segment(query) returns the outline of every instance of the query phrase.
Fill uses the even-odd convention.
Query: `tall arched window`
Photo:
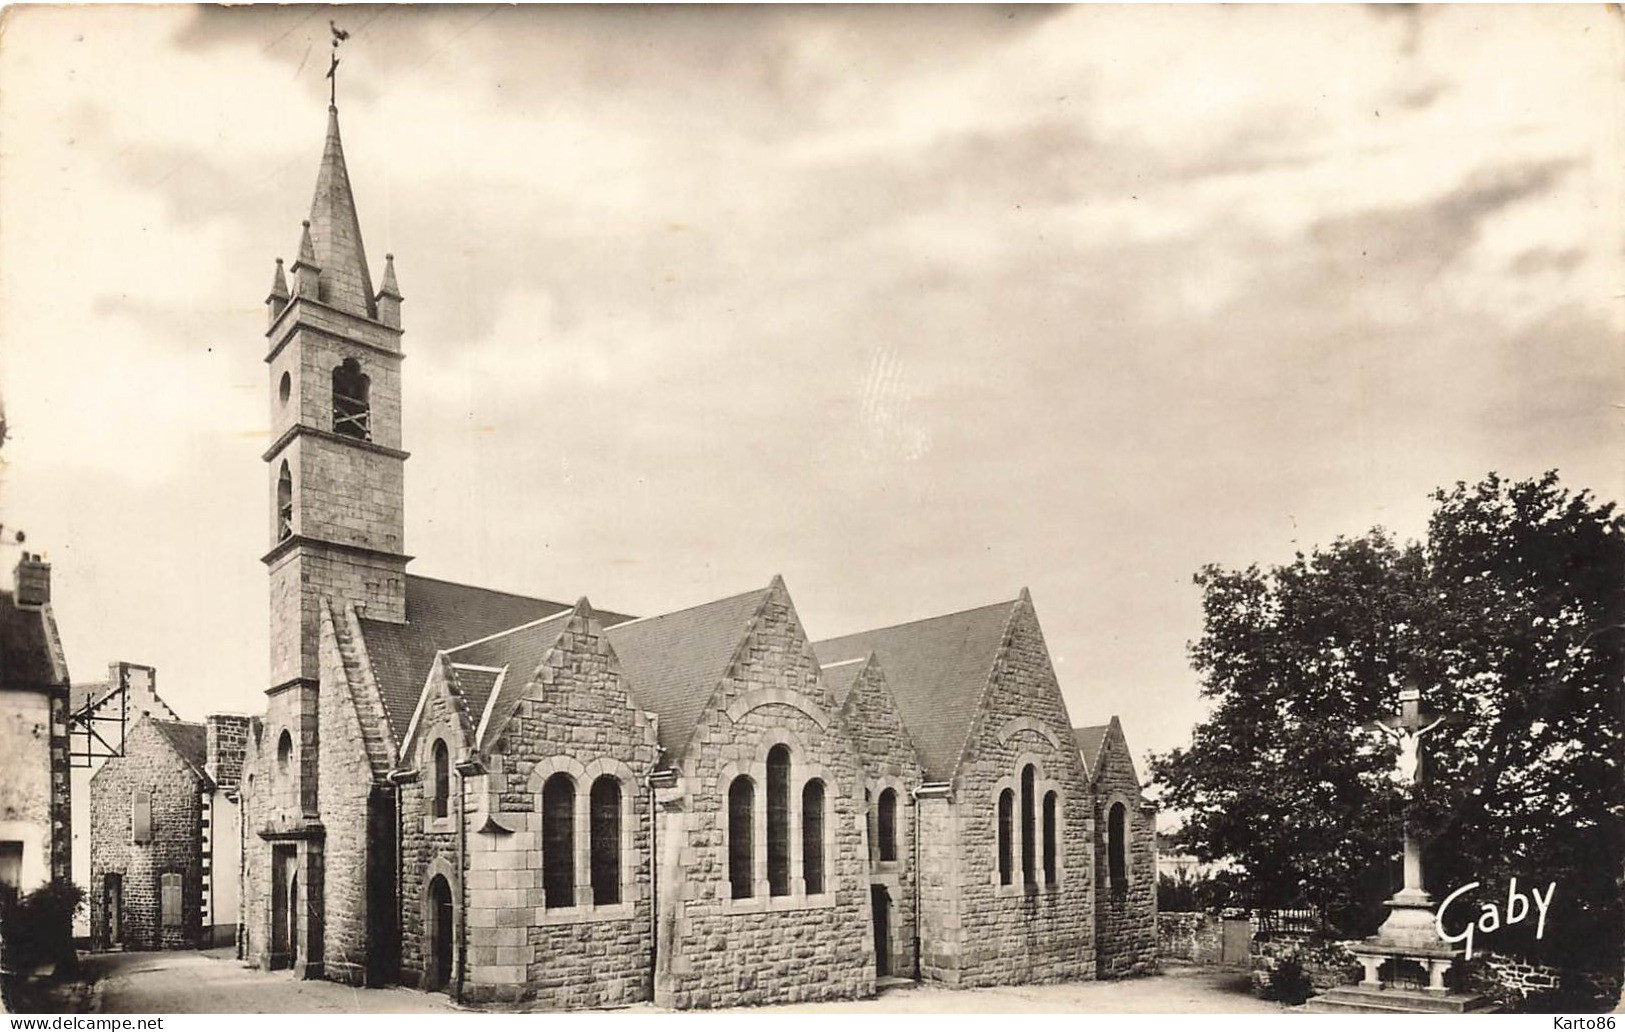
[[[448,816],[448,808],[450,784],[450,775],[449,753],[444,741],[437,739],[432,751],[433,784],[432,813],[435,818],[442,818]]]
[[[575,906],[574,833],[575,784],[568,774],[554,773],[544,784],[542,806],[542,857],[545,905],[548,909]]]
[[[1121,803],[1114,803],[1109,812],[1108,830],[1109,881],[1113,889],[1121,890],[1126,888],[1127,878],[1126,837],[1126,807]]]
[[[1055,791],[1045,793],[1043,804],[1043,862],[1044,880],[1046,884],[1053,885],[1057,880],[1057,843],[1058,797]]]
[[[766,769],[767,789],[767,862],[770,894],[774,896],[788,895],[790,891],[789,791],[790,773],[790,753],[788,747],[781,744],[773,747],[768,753]]]
[[[621,863],[621,786],[616,778],[607,774],[599,777],[593,784],[590,792],[591,874],[594,905],[616,904],[621,901],[620,871]]]
[[[825,892],[824,851],[824,815],[825,795],[823,781],[816,779],[807,781],[802,794],[802,827],[803,871],[806,894],[811,895]]]
[[[293,488],[290,468],[287,462],[282,461],[277,484],[277,540],[281,541],[293,536],[293,502],[292,498]]]
[[[1036,842],[1034,786],[1036,773],[1033,765],[1028,765],[1023,768],[1021,779],[1022,864],[1024,885],[1036,885]]]
[[[1000,794],[998,801],[997,828],[999,879],[1000,885],[1011,885],[1013,877],[1013,852],[1012,848],[1014,793],[1009,789],[1005,789]]]
[[[747,776],[739,776],[730,785],[728,800],[729,870],[732,898],[738,899],[751,897],[754,892],[753,861],[753,826],[754,784]]]
[[[335,433],[366,440],[370,439],[370,378],[364,373],[356,359],[347,358],[332,372],[333,429]]]
[[[883,861],[895,861],[897,857],[897,833],[896,824],[897,792],[891,788],[886,788],[879,795],[877,812],[879,859]]]

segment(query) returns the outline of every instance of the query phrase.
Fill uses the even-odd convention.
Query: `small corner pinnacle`
[[[1029,589],[1025,586],[1023,586],[1020,591],[1018,596],[1019,600],[1031,606],[1032,600]]]

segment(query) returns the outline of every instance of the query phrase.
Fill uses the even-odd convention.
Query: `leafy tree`
[[[1202,859],[1234,857],[1252,906],[1316,905],[1349,935],[1370,935],[1386,913],[1381,904],[1400,884],[1394,863],[1405,826],[1423,840],[1428,886],[1436,898],[1470,881],[1482,884],[1477,899],[1505,902],[1507,879],[1517,876],[1521,891],[1558,882],[1544,939],[1536,943],[1532,919],[1477,943],[1550,961],[1617,967],[1624,923],[1617,880],[1625,858],[1625,691],[1625,518],[1584,491],[1571,494],[1552,474],[1512,483],[1492,474],[1479,484],[1438,491],[1425,543],[1398,543],[1380,528],[1267,570],[1206,567],[1194,578],[1203,591],[1205,627],[1190,656],[1214,709],[1187,747],[1153,759],[1164,805],[1189,811],[1181,840]],[[1425,738],[1424,786],[1412,794],[1396,783],[1394,743],[1361,728],[1396,711],[1399,687],[1409,677],[1422,689],[1422,708],[1451,718]]]

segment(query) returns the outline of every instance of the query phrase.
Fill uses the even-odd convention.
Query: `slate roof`
[[[113,694],[115,687],[111,682],[103,682],[76,684],[70,686],[70,714],[78,714],[87,708],[97,706]]]
[[[473,730],[478,731],[487,707],[491,709],[494,722],[500,722],[512,711],[547,652],[558,639],[574,610],[566,609],[551,616],[448,651],[447,659],[452,663],[458,689],[464,698]],[[490,695],[501,681],[497,699],[493,702]],[[483,740],[475,743],[482,749],[488,744]]]
[[[1092,779],[1095,775],[1099,759],[1110,725],[1093,726],[1073,728],[1073,733],[1077,746],[1081,753],[1087,775]]]
[[[673,613],[623,623],[607,629],[605,634],[618,657],[632,697],[637,706],[658,716],[659,741],[669,760],[680,760],[704,708],[740,646],[751,623],[772,590],[771,586]]]
[[[883,668],[904,723],[916,741],[928,781],[943,781],[955,774],[963,747],[1003,640],[1003,633],[1017,600],[814,643],[813,649],[825,668],[874,653]]]
[[[63,683],[56,674],[51,653],[52,632],[46,626],[47,615],[43,609],[27,609],[16,607],[13,592],[0,591],[0,684],[9,687],[36,687],[53,686]]]
[[[206,730],[204,725],[186,722],[164,721],[149,718],[153,726],[171,745],[180,757],[191,766],[195,775],[201,779],[208,780],[204,772],[206,760]]]
[[[359,621],[395,741],[402,744],[437,652],[456,648],[481,638],[572,609],[571,605],[412,575],[406,575],[406,624],[364,618]],[[621,614],[598,612],[600,621],[629,619]]]
[[[837,707],[844,706],[853,686],[865,667],[865,661],[868,655],[860,658],[824,665],[822,669],[824,683],[831,692]]]

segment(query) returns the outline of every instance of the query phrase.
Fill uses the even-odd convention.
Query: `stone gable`
[[[1098,889],[1094,900],[1099,947],[1097,967],[1099,978],[1148,973],[1155,969],[1157,948],[1156,925],[1156,853],[1155,808],[1144,802],[1126,738],[1116,717],[1112,718],[1102,745],[1093,780],[1095,803],[1095,876]],[[1110,825],[1112,808],[1121,804],[1125,825],[1124,878],[1113,882],[1110,865]]]

